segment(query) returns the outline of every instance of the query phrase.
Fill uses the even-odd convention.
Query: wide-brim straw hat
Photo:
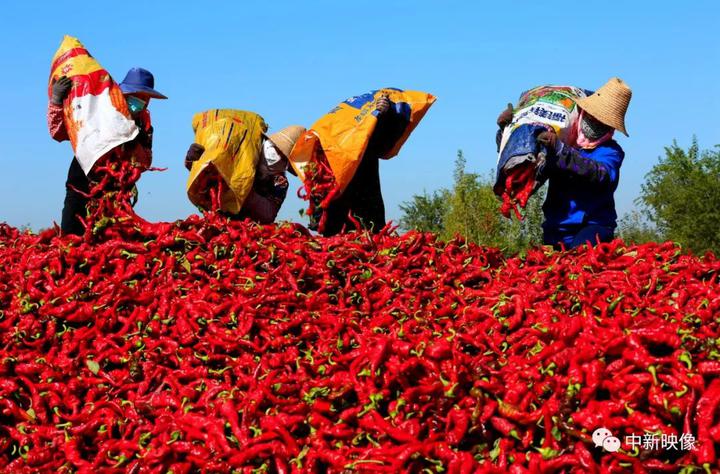
[[[577,99],[577,105],[586,112],[602,123],[615,129],[628,136],[625,125],[625,116],[632,96],[632,92],[629,86],[620,78],[614,77],[601,87],[595,93],[585,98]]]
[[[272,134],[267,137],[286,158],[289,157],[295,143],[306,131],[304,127],[296,125],[290,126]]]

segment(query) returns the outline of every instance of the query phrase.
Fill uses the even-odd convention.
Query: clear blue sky
[[[165,173],[147,173],[141,180],[138,213],[151,220],[174,220],[195,212],[184,194],[186,172],[181,163],[193,137],[189,121],[194,113],[210,108],[240,108],[263,114],[273,131],[295,122],[307,126],[346,97],[387,86],[431,92],[439,98],[396,159],[382,163],[381,176],[388,217],[399,218],[398,204],[415,194],[450,185],[456,150],[464,149],[470,171],[485,172],[495,167],[496,155],[494,141],[496,115],[523,90],[542,84],[570,84],[594,90],[614,75],[627,81],[635,93],[626,119],[630,137],[617,139],[627,152],[616,197],[620,214],[631,209],[645,174],[674,138],[687,147],[694,133],[704,149],[720,143],[717,117],[720,106],[720,1],[675,2],[577,2],[568,4],[535,2],[327,1],[149,2],[6,2],[3,6],[4,71],[0,79],[3,112],[0,116],[0,220],[17,226],[28,224],[37,229],[60,220],[66,172],[73,153],[68,143],[56,144],[48,135],[45,118],[50,61],[64,34],[76,35],[118,82],[130,67],[143,66],[155,73],[156,87],[171,99],[150,104],[155,128],[154,165],[169,168]],[[299,199],[287,199],[280,217],[298,221]],[[291,179],[292,194],[300,183]]]

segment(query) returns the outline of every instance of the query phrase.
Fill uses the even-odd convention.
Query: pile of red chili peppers
[[[145,223],[126,203],[128,185],[120,185],[98,201],[84,237],[60,236],[56,228],[33,234],[0,224],[0,472],[341,472],[345,471],[526,473],[717,472],[720,441],[720,262],[714,256],[691,257],[671,243],[627,247],[619,241],[564,253],[536,248],[522,258],[503,258],[498,251],[458,241],[440,242],[431,234],[360,233],[317,239],[295,225],[266,226],[230,221],[213,212],[172,223]],[[627,445],[628,435],[694,435],[695,450],[644,449]],[[590,434],[604,426],[623,442],[614,454],[594,446]],[[109,182],[131,183],[140,173],[126,166],[108,169]]]
[[[523,216],[520,211],[520,208],[525,208],[536,184],[535,177],[535,169],[533,163],[526,163],[515,167],[509,170],[506,174],[504,191],[501,197],[502,202],[500,210],[501,214],[507,218],[511,217],[511,210],[519,220],[523,220]]]

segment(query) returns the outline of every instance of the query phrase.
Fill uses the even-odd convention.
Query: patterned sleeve
[[[601,185],[610,185],[616,183],[618,179],[618,171],[622,158],[616,150],[610,149],[608,151],[595,149],[592,157],[583,156],[577,149],[569,146],[561,145],[556,153],[555,168],[559,170],[573,175],[586,180],[591,183]]]
[[[49,103],[47,113],[47,120],[49,133],[54,140],[61,142],[69,139],[68,133],[64,123],[64,117],[63,106]]]

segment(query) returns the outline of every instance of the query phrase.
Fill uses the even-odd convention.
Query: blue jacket
[[[589,150],[572,148],[558,142],[558,150],[550,157],[546,170],[549,180],[547,196],[543,208],[545,218],[543,229],[565,229],[583,225],[595,224],[615,228],[617,218],[614,199],[614,192],[618,186],[620,168],[624,157],[624,151],[613,139],[593,149]]]

